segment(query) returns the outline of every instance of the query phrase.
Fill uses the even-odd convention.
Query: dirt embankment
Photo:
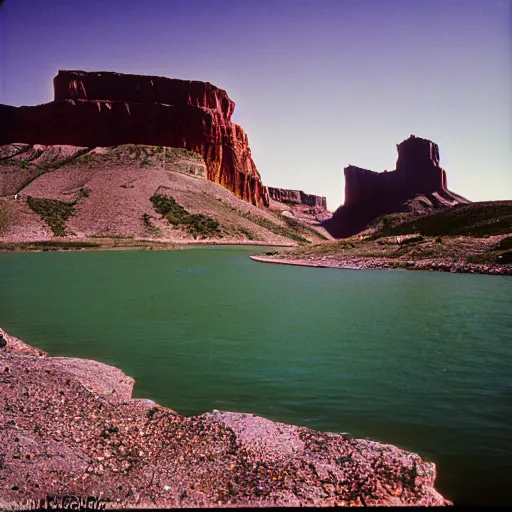
[[[15,508],[51,497],[62,500],[64,496],[94,497],[115,508],[134,507],[305,506],[356,505],[450,505],[434,488],[435,465],[399,448],[341,434],[319,432],[306,428],[273,422],[254,415],[216,411],[193,417],[184,417],[151,401],[131,398],[134,381],[115,368],[94,361],[50,356],[0,331],[0,383],[2,402],[0,413],[0,508]]]

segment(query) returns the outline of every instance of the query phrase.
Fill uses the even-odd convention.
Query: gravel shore
[[[250,414],[215,411],[192,417],[184,417],[151,401],[131,398],[134,380],[118,369],[95,361],[71,358],[51,357],[0,330],[0,381],[2,401],[0,412],[0,509],[27,508],[48,499],[95,498],[110,508],[139,508],[257,506],[407,505],[426,506],[451,505],[434,488],[435,464],[396,447],[340,434],[327,433],[275,422]]]
[[[297,258],[289,258],[277,256],[249,256],[256,262],[301,266],[346,269],[352,270],[373,269],[437,271],[456,273],[464,273],[498,275],[512,275],[512,265],[473,264],[465,262],[456,263],[449,261],[443,261],[438,259],[409,261],[400,261],[390,258],[362,257],[354,257],[348,258],[335,255],[321,257]]]

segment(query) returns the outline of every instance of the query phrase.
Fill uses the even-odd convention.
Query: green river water
[[[136,379],[135,395],[152,399],[185,415],[199,414],[214,409],[251,412],[276,420],[328,431],[342,432],[400,446],[438,464],[437,489],[457,504],[512,505],[508,487],[512,474],[512,281],[511,277],[399,271],[358,271],[296,267],[256,263],[247,256],[266,250],[252,247],[203,247],[188,250],[148,252],[138,251],[14,253],[0,254],[0,324],[7,332],[56,355],[84,357],[114,365]]]

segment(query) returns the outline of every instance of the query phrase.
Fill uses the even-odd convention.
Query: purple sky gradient
[[[343,167],[352,164],[378,171],[395,169],[396,144],[413,134],[439,143],[442,168],[447,170],[449,188],[473,201],[512,199],[512,123],[511,0],[263,0],[147,0],[143,2],[110,0],[89,0],[85,3],[66,0],[6,0],[0,10],[0,104],[27,105],[43,103],[53,99],[52,80],[59,69],[105,70],[208,81],[226,90],[237,105],[234,118],[248,134],[253,156],[265,184],[327,196],[329,209],[333,210],[343,202]]]

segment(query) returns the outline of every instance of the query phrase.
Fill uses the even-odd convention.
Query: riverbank
[[[70,240],[58,240],[23,242],[0,242],[0,253],[5,252],[31,252],[54,251],[77,251],[90,250],[95,251],[118,250],[178,250],[203,246],[244,246],[267,247],[277,247],[282,248],[295,246],[292,244],[279,244],[248,240],[237,241],[212,240],[190,241],[175,242],[150,239],[138,239],[118,237],[92,237],[87,239],[79,240],[74,239]]]
[[[512,265],[509,247],[511,239],[509,235],[492,236],[484,238],[468,237],[428,237],[414,234],[409,236],[373,238],[363,236],[307,247],[270,251],[266,255],[250,256],[257,262],[303,266],[359,270],[364,269],[413,270],[512,276]]]
[[[303,506],[370,505],[450,505],[434,488],[436,471],[434,463],[424,461],[417,455],[390,445],[275,422],[250,414],[215,411],[192,417],[184,417],[149,400],[132,399],[134,380],[118,369],[95,361],[51,356],[0,331],[0,384],[5,405],[0,411],[0,479],[0,509],[19,508],[50,496],[92,496],[115,508],[143,507]]]
[[[316,260],[312,259],[291,259],[262,256],[249,256],[252,260],[263,263],[279,264],[297,266],[328,268],[333,268],[351,270],[377,269],[382,270],[409,270],[432,271],[496,275],[512,275],[512,265],[484,265],[431,261],[427,260],[419,261],[399,261],[388,259],[366,258],[324,258]]]

